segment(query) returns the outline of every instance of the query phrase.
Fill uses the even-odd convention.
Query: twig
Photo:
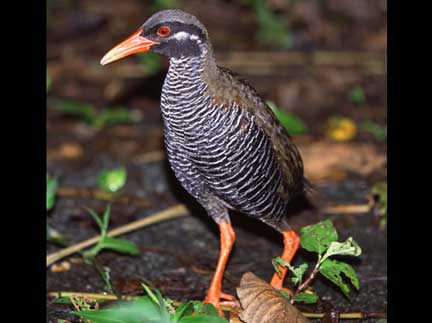
[[[309,276],[297,289],[295,293],[295,296],[299,294],[302,290],[308,287],[311,282],[315,277],[319,271],[320,261],[317,261],[317,262],[312,272]],[[295,298],[293,296],[292,300],[293,302]]]
[[[110,294],[84,293],[80,292],[64,292],[49,292],[47,296],[54,297],[73,297],[71,296],[85,297],[97,300],[117,300],[119,299],[116,295]],[[349,313],[339,313],[339,319],[357,319],[380,318],[387,318],[387,313],[365,312],[353,312]],[[318,313],[302,312],[303,315],[308,318],[317,318],[315,319],[323,318],[326,313]],[[133,300],[138,298],[140,296],[131,296],[123,295],[119,298],[122,300]],[[183,302],[174,301],[174,307],[179,305]],[[228,306],[226,309],[229,310]]]
[[[151,201],[135,197],[122,195],[116,195],[105,192],[101,190],[88,188],[73,188],[59,187],[56,193],[59,197],[68,198],[83,198],[100,200],[125,204],[129,205],[133,205],[139,207],[149,207],[152,203]]]
[[[115,229],[108,232],[108,237],[113,237],[159,222],[173,219],[186,216],[187,214],[187,210],[185,206],[179,203],[178,205],[136,221],[133,222]],[[100,236],[99,235],[92,238],[53,253],[47,256],[47,267],[59,260],[65,257],[75,253],[92,245],[99,241]]]
[[[325,213],[365,213],[369,212],[371,208],[370,205],[366,204],[347,204],[345,205],[341,205],[327,206],[322,208],[321,210]]]
[[[158,162],[164,160],[166,157],[164,151],[160,150],[156,151],[153,151],[141,154],[137,156],[133,159],[134,162],[141,163],[145,163]]]

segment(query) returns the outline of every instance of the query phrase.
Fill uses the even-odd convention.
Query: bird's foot
[[[240,304],[238,300],[237,300],[235,296],[222,292],[220,292],[218,296],[217,293],[208,293],[203,302],[204,303],[209,303],[213,305],[216,309],[220,316],[224,316],[222,311],[221,306],[232,307],[236,307],[240,306]]]

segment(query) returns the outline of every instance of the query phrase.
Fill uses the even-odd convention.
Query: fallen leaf
[[[66,272],[70,270],[71,269],[71,265],[68,261],[64,261],[58,264],[55,264],[51,266],[51,272],[56,272],[54,273],[61,272]]]
[[[337,141],[348,141],[354,138],[357,132],[357,127],[355,123],[349,118],[345,118],[333,117],[328,120],[327,124],[326,135],[330,138]]]
[[[241,279],[240,285],[237,289],[237,294],[241,303],[243,310],[239,316],[241,320],[247,323],[305,323],[310,321],[305,318],[299,310],[295,307],[273,287],[250,272],[246,272]]]

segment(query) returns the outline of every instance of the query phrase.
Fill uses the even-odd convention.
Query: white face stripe
[[[184,31],[180,31],[180,32],[175,33],[172,37],[178,40],[179,41],[186,39],[197,40],[198,40],[198,36],[189,34],[189,33]]]

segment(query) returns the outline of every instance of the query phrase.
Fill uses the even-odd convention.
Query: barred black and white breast
[[[290,200],[303,190],[303,162],[289,135],[255,91],[235,74],[224,68],[209,69],[202,58],[188,59],[171,59],[169,69],[162,92],[161,104],[164,123],[165,143],[170,163],[176,176],[185,189],[199,201],[216,222],[229,221],[226,208],[233,209],[259,219],[279,230],[287,230],[287,225],[283,218]],[[235,93],[247,93],[240,98]]]

